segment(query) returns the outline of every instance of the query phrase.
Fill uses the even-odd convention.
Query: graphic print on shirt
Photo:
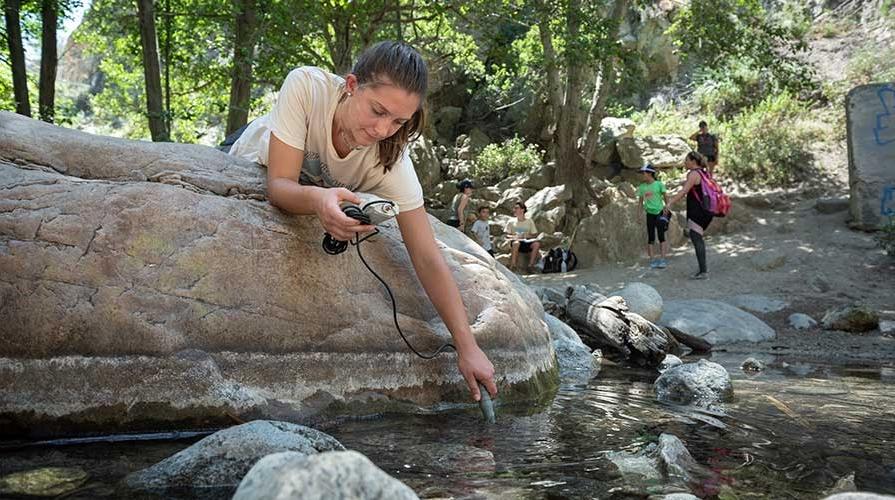
[[[322,161],[319,153],[311,151],[306,151],[301,171],[299,182],[305,185],[314,185],[320,187],[341,187],[353,191],[355,190],[355,186],[343,183],[335,179],[330,170],[328,164]]]

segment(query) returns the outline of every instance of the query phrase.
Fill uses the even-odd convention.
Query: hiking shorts
[[[661,214],[653,214],[647,213],[646,215],[648,244],[655,244],[656,236],[657,234],[659,242],[665,242],[665,229],[664,225],[658,223],[658,219]]]
[[[523,240],[521,241],[520,242],[519,249],[519,253],[529,253],[532,251],[532,247],[533,241],[529,240]]]

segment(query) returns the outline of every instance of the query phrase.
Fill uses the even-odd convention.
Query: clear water
[[[689,485],[692,493],[705,498],[819,498],[839,479],[853,472],[858,489],[895,495],[895,367],[836,367],[770,360],[769,369],[754,376],[739,370],[744,355],[723,357],[723,352],[712,359],[725,365],[734,380],[736,400],[727,406],[727,417],[661,405],[654,400],[651,373],[605,367],[598,377],[585,384],[563,386],[548,409],[500,408],[497,426],[484,426],[477,409],[429,415],[398,415],[345,423],[327,430],[347,447],[362,452],[384,470],[412,487],[421,497],[490,498],[634,498],[675,489],[656,481],[623,474],[605,457],[611,451],[637,451],[662,433],[672,433],[682,440],[698,463],[712,470],[709,475]],[[132,499],[158,497],[130,492],[119,482],[127,473],[148,466],[191,444],[195,440],[102,444],[22,449],[0,453],[0,474],[49,466],[81,467],[91,475],[91,481],[65,498],[128,497]],[[203,496],[229,498],[229,492],[205,492]],[[168,493],[166,498],[191,496]]]

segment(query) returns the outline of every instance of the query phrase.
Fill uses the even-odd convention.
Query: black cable
[[[378,229],[375,232],[359,240],[359,234],[355,232],[355,241],[351,242],[356,248],[358,256],[364,265],[385,288],[390,298],[392,305],[394,326],[405,343],[412,352],[421,358],[426,359],[433,359],[448,348],[452,349],[456,352],[456,347],[448,341],[430,354],[423,354],[416,350],[403,333],[398,323],[396,301],[392,292],[388,285],[370,266],[366,261],[363,256],[360,249],[360,243],[373,235],[378,234]]]

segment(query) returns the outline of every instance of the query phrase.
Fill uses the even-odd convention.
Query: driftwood
[[[694,351],[694,353],[704,353],[712,351],[712,344],[702,338],[687,334],[676,328],[668,326],[662,328],[664,328],[669,334],[672,337],[678,342],[688,347]]]
[[[585,344],[592,348],[601,349],[608,357],[612,357],[645,367],[657,367],[668,353],[679,352],[679,345],[676,340],[657,326],[635,313],[630,312],[623,298],[616,296],[608,298],[580,287],[570,288],[566,315],[571,326],[578,332]]]

